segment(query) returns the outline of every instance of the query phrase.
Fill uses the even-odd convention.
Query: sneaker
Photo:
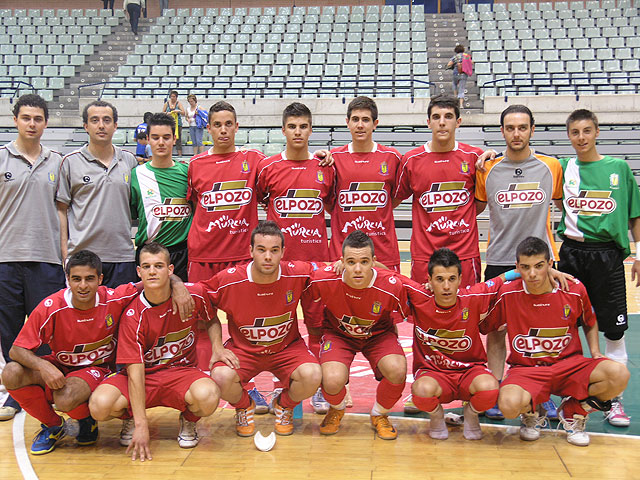
[[[17,413],[21,410],[12,406],[3,406],[1,407],[0,408],[0,421],[7,421],[13,419],[16,413]]]
[[[269,412],[269,405],[266,399],[256,388],[252,388],[254,389],[248,390],[249,397],[254,401],[255,405],[255,414],[261,415],[265,414]]]
[[[480,427],[479,419],[478,415],[472,408],[470,403],[465,403],[463,410],[463,416],[464,420],[463,433],[464,437],[468,440],[478,440],[482,439],[483,435],[482,431]]]
[[[574,414],[572,419],[570,420],[565,419],[561,410],[559,410],[559,427],[562,426],[565,430],[567,434],[567,440],[570,444],[578,446],[589,446],[589,435],[584,431],[587,419],[587,417],[578,414]]]
[[[448,429],[444,417],[444,412],[443,408],[440,404],[435,411],[430,413],[429,414],[430,421],[429,426],[429,430],[428,432],[430,437],[437,440],[444,440],[448,438]]]
[[[279,397],[274,400],[274,413],[276,417],[275,422],[275,432],[280,435],[289,435],[293,434],[294,429],[293,420],[293,408],[289,408],[283,407],[278,403]]]
[[[611,408],[605,415],[605,419],[612,425],[618,427],[628,427],[630,424],[630,417],[625,414],[623,406],[619,398],[614,398],[611,403]]]
[[[521,423],[519,435],[522,440],[529,441],[536,441],[540,436],[540,428],[546,426],[547,422],[546,417],[542,417],[536,412],[534,413],[525,413],[520,415],[521,419]]]
[[[395,440],[397,437],[397,432],[389,420],[388,416],[384,415],[379,415],[377,416],[371,415],[371,421],[372,425],[375,429],[379,438],[386,440]]]
[[[132,440],[133,433],[135,429],[135,424],[133,418],[126,418],[128,419],[123,419],[119,442],[121,446],[129,446]]]
[[[275,399],[279,396],[283,389],[281,388],[277,388],[272,392],[271,397],[269,404],[269,413],[274,414],[274,403]]]
[[[320,433],[324,435],[332,435],[337,433],[340,427],[341,420],[345,413],[345,411],[336,409],[330,406],[329,411],[328,411],[320,425]]]
[[[76,436],[77,441],[78,445],[83,446],[91,445],[96,443],[99,434],[98,425],[97,421],[90,416],[84,419],[83,419],[78,422],[79,426],[79,430]]]
[[[329,404],[324,397],[320,388],[319,388],[315,394],[310,398],[310,403],[314,410],[315,414],[323,414],[323,415],[327,413],[329,409]]]
[[[542,403],[539,407],[542,411],[539,412],[543,415],[546,411],[546,416],[548,419],[557,420],[558,418],[558,413],[557,408],[555,404],[550,397],[547,401]]]
[[[410,394],[404,399],[404,403],[403,407],[405,415],[406,414],[411,414],[409,415],[417,414],[421,412],[421,410],[415,406],[412,399],[412,395]]]
[[[502,412],[500,410],[497,404],[495,406],[485,411],[484,415],[486,416],[484,417],[494,420],[504,420],[504,416]]]
[[[196,422],[192,422],[185,419],[183,414],[181,413],[179,418],[180,422],[180,430],[177,438],[179,446],[182,448],[192,448],[196,446],[199,441],[199,437],[197,431]]]
[[[236,420],[236,432],[238,436],[244,437],[248,437],[253,435],[255,430],[254,415],[255,409],[255,404],[252,399],[249,408],[235,408],[236,412],[235,416]]]
[[[33,455],[40,455],[49,453],[54,450],[57,442],[65,436],[64,421],[63,424],[59,426],[48,427],[41,423],[41,430],[36,435],[34,439],[30,450]]]

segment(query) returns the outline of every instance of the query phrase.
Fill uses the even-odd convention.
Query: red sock
[[[241,399],[236,403],[234,404],[230,404],[235,408],[241,408],[245,409],[249,407],[251,404],[251,399],[249,396],[247,391],[243,388],[242,393]]]
[[[414,395],[412,397],[414,403],[416,407],[425,412],[429,413],[435,411],[440,403],[438,397],[421,397]]]
[[[493,390],[479,391],[471,397],[470,402],[473,409],[477,412],[482,412],[487,410],[491,408],[496,405],[499,391],[497,388]]]
[[[346,389],[344,386],[337,394],[333,395],[332,395],[326,392],[326,391],[322,386],[322,392],[324,397],[330,405],[337,405],[341,404],[345,397],[346,393]]]
[[[86,418],[90,416],[90,412],[89,410],[88,403],[84,402],[70,411],[66,412],[70,417],[77,420],[81,420]]]
[[[384,377],[378,384],[376,395],[376,400],[379,405],[386,409],[390,410],[400,398],[404,389],[405,382],[398,384],[394,384],[390,382]]]
[[[295,406],[300,402],[296,402],[291,399],[289,395],[289,389],[284,389],[286,390],[283,390],[278,399],[278,404],[282,407],[291,409],[296,407]]]
[[[55,412],[50,403],[46,400],[43,388],[37,385],[29,385],[24,387],[13,390],[9,390],[10,395],[14,398],[25,411],[48,427],[57,426],[62,425],[62,418]]]
[[[323,336],[309,333],[308,340],[309,346],[308,344],[309,349],[314,356],[319,359],[320,352],[322,340],[321,340]]]
[[[197,422],[202,418],[196,415],[192,412],[187,409],[182,412],[183,417],[188,421],[193,422]]]
[[[563,407],[562,412],[565,419],[572,419],[574,414],[582,415],[586,417],[589,412],[586,411],[578,400],[572,397],[564,403]]]

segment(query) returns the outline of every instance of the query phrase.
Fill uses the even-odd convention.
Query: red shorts
[[[345,364],[349,369],[357,352],[361,352],[369,362],[376,375],[376,379],[379,380],[383,377],[377,368],[378,362],[384,357],[388,355],[400,355],[404,356],[404,352],[398,340],[397,334],[393,331],[388,331],[380,333],[364,339],[350,338],[330,330],[323,330],[322,344],[320,352],[320,363],[323,364],[330,361],[336,361]]]
[[[249,262],[250,258],[241,260],[226,262],[209,263],[203,262],[195,262],[189,261],[188,266],[188,276],[189,282],[196,283],[196,282],[205,281],[209,279],[219,272],[231,267]]]
[[[484,366],[478,365],[474,365],[467,369],[458,371],[452,370],[446,372],[425,368],[421,368],[414,373],[414,381],[423,376],[428,376],[436,380],[442,389],[442,393],[439,398],[440,403],[445,404],[449,403],[455,400],[463,400],[467,401],[471,399],[470,385],[477,376],[485,374],[492,375],[491,371]]]
[[[501,383],[501,387],[512,384],[520,386],[532,396],[532,406],[534,410],[538,404],[547,401],[550,394],[562,396],[571,396],[581,401],[588,397],[589,378],[595,367],[607,358],[592,359],[579,355],[574,355],[549,366],[512,366],[508,371],[505,378]]]
[[[481,261],[480,256],[468,259],[461,260],[462,270],[462,278],[460,288],[464,288],[480,282],[481,276]],[[411,278],[415,281],[423,284],[428,282],[428,261],[417,260],[413,260],[411,270]]]
[[[170,407],[183,412],[187,407],[185,396],[191,385],[196,381],[202,378],[210,378],[207,374],[194,367],[170,367],[145,374],[145,386],[146,408],[150,408],[160,406]],[[112,385],[119,389],[123,396],[130,402],[128,387],[128,377],[125,373],[122,372],[112,375],[106,378],[103,383]]]
[[[318,360],[308,349],[306,343],[301,339],[297,339],[279,352],[262,355],[254,353],[250,353],[234,345],[233,341],[230,338],[225,344],[225,348],[231,350],[238,358],[241,367],[235,370],[242,384],[246,384],[255,376],[264,371],[270,372],[278,378],[285,385],[289,384],[292,373],[302,364],[311,363],[317,364]],[[220,366],[226,366],[225,362],[217,362],[213,365],[213,369]]]
[[[42,357],[45,360],[50,362],[60,370],[66,378],[75,377],[82,379],[87,383],[92,393],[96,388],[111,372],[109,368],[101,366],[91,366],[80,368],[75,368],[59,363],[53,353]],[[46,384],[44,388],[46,397],[49,402],[53,403],[53,392]]]

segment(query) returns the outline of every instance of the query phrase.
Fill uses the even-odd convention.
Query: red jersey
[[[335,171],[332,167],[320,167],[318,157],[300,161],[288,160],[283,152],[259,162],[257,184],[258,200],[267,204],[267,219],[277,223],[285,237],[285,247],[283,260],[329,260],[327,232],[325,217],[325,204],[330,206],[333,202]]]
[[[373,268],[374,274],[371,282],[368,287],[361,289],[352,288],[344,282],[342,277],[336,276],[331,265],[313,273],[311,285],[311,293],[314,300],[323,302],[326,307],[323,328],[336,331],[345,336],[361,339],[371,337],[379,333],[390,331],[394,331],[394,324],[390,316],[394,310],[400,311],[401,316],[406,317],[408,310],[407,297],[402,282],[394,271]]]
[[[245,265],[239,265],[220,272],[210,279],[204,282],[213,305],[227,313],[229,333],[235,346],[250,353],[257,354],[271,354],[281,351],[294,341],[301,338],[298,328],[298,321],[296,311],[299,299],[309,283],[309,278],[314,267],[312,263],[292,261],[281,261],[278,278],[275,282],[268,284],[260,284],[253,281],[251,273],[252,262]]]
[[[332,213],[331,229],[330,258],[337,261],[342,255],[342,245],[346,237],[355,230],[362,230],[372,239],[377,259],[387,266],[400,265],[400,258],[393,214],[392,196],[395,189],[401,163],[401,156],[396,149],[375,144],[371,152],[353,152],[352,143],[331,151],[335,162],[336,178],[335,188],[337,201]]]
[[[194,217],[188,236],[189,261],[195,262],[218,263],[249,259],[250,232],[258,225],[257,206],[257,198],[255,194],[255,186],[258,163],[266,156],[257,150],[244,150],[226,154],[212,154],[207,152],[194,156],[189,165],[187,198],[194,206]]]
[[[36,350],[41,344],[48,344],[59,363],[74,369],[79,369],[94,365],[110,368],[115,367],[115,359],[118,325],[122,312],[139,292],[134,284],[126,284],[113,289],[103,286],[98,287],[95,306],[88,310],[80,310],[73,307],[71,290],[67,288],[59,291],[44,299],[31,313],[15,341],[14,345],[31,350]]]
[[[583,354],[578,329],[579,323],[591,327],[596,325],[596,317],[583,283],[571,284],[568,292],[556,288],[550,293],[539,295],[529,294],[522,279],[511,282],[507,282],[500,288],[495,305],[490,311],[486,321],[488,330],[495,330],[506,323],[511,352],[507,361],[511,365],[525,366],[546,365],[552,364],[570,356]]]
[[[404,155],[395,197],[399,199],[405,199],[413,195],[412,211],[413,227],[411,242],[411,255],[414,260],[428,261],[434,250],[444,247],[450,248],[463,260],[479,256],[478,235],[475,200],[475,161],[483,153],[482,149],[456,142],[454,150],[447,152],[431,152],[427,144],[412,150]]]
[[[195,302],[195,308],[191,317],[185,321],[181,319],[179,313],[172,313],[172,302],[171,298],[159,305],[153,307],[144,296],[144,292],[133,302],[129,306],[121,319],[117,357],[117,364],[134,364],[143,363],[147,373],[174,366],[185,367],[197,366],[196,349],[196,327],[199,317],[206,321],[210,320],[212,312],[204,287],[200,284],[184,283]]]
[[[467,369],[475,365],[484,365],[488,361],[480,335],[480,327],[497,296],[497,292],[504,281],[499,277],[458,290],[456,304],[446,308],[438,306],[432,293],[427,291],[418,283],[403,277],[408,295],[414,322],[414,338],[413,342],[414,372],[425,365],[435,370],[442,371]]]

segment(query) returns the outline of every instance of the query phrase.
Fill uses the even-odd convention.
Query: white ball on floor
[[[276,437],[275,432],[273,432],[265,438],[258,430],[254,436],[254,443],[257,449],[261,451],[266,452],[270,451],[275,445],[276,441]]]

